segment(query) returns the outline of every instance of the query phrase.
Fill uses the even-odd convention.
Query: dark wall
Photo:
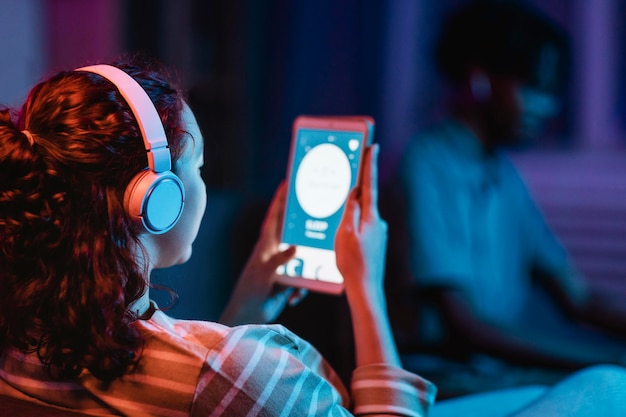
[[[192,44],[186,69],[170,58],[175,55],[162,39],[169,26],[175,25],[165,13],[166,2],[143,1],[128,2],[126,50],[146,52],[179,69],[188,89],[189,101],[197,116],[205,137],[205,177],[209,190],[206,233],[218,233],[210,237],[203,235],[196,244],[194,256],[189,264],[178,269],[224,275],[219,278],[228,282],[220,288],[225,297],[256,239],[264,213],[274,190],[285,175],[292,119],[299,114],[370,114],[377,118],[380,87],[381,48],[384,10],[381,2],[351,0],[343,2],[321,1],[312,2],[294,1],[191,2],[189,26],[178,41]],[[215,319],[215,307],[202,310],[187,307],[182,293],[181,302],[171,313],[186,316],[207,315]],[[175,270],[159,272],[156,278],[168,282],[177,281],[171,276],[183,274]],[[230,250],[227,256],[213,258],[214,250]],[[218,248],[206,242],[218,240],[223,244]],[[178,292],[187,292],[183,286],[174,285]],[[216,230],[209,225],[230,225]],[[209,259],[218,263],[204,268]]]

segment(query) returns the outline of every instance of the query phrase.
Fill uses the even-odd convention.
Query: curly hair
[[[25,352],[35,352],[53,376],[63,379],[75,377],[85,368],[102,381],[109,381],[134,370],[140,358],[143,340],[132,324],[137,318],[128,307],[146,291],[148,283],[146,268],[137,261],[138,233],[123,206],[125,188],[133,176],[147,166],[146,154],[138,125],[130,108],[112,83],[97,74],[66,70],[33,87],[19,113],[6,108],[0,110],[0,353],[11,345]],[[155,105],[165,128],[175,165],[182,152],[182,94],[163,69],[152,62],[138,61],[134,58],[113,63],[140,83]]]
[[[557,88],[565,83],[568,77],[571,63],[571,48],[569,36],[560,26],[536,9],[525,3],[519,1],[477,0],[465,5],[446,16],[434,49],[435,61],[441,73],[454,83],[460,81],[472,66],[478,66],[490,72],[501,75],[513,76],[531,85],[544,88]],[[546,58],[553,58],[555,69],[554,79],[545,79]],[[551,52],[550,56],[546,56],[546,52]]]

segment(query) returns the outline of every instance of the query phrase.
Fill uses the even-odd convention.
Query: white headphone
[[[161,234],[170,230],[180,218],[184,205],[185,194],[182,182],[171,170],[171,157],[165,132],[156,108],[147,94],[140,84],[124,71],[116,67],[108,65],[95,65],[79,68],[75,70],[90,72],[100,75],[115,85],[130,107],[139,126],[147,154],[147,167],[136,175],[127,186],[124,197],[124,203],[125,209],[131,218],[148,232],[154,234]]]

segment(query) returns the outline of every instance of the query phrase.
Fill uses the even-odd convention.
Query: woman
[[[424,415],[436,392],[431,383],[401,369],[386,316],[382,281],[386,226],[378,216],[376,196],[376,147],[366,155],[364,187],[351,195],[337,239],[339,266],[346,279],[346,293],[355,322],[357,364],[350,393],[313,347],[281,326],[244,325],[233,327],[207,322],[169,319],[149,298],[150,271],[188,261],[206,204],[206,191],[199,172],[203,162],[203,140],[195,118],[179,91],[155,65],[118,62],[113,66],[96,66],[60,73],[34,87],[14,122],[8,108],[0,114],[0,344],[0,393],[94,414],[152,415],[314,415],[381,414]],[[222,319],[233,324],[272,320],[294,294],[277,288],[271,283],[275,269],[294,255],[293,248],[279,253],[277,243],[284,189],[280,186],[263,226],[262,234]],[[115,67],[130,75],[148,95],[158,114],[156,124],[136,108],[142,106],[134,81],[122,80]],[[172,157],[163,158],[161,145],[146,138],[162,124]],[[160,193],[166,196],[156,203],[144,202]],[[142,186],[143,174],[155,177]]]

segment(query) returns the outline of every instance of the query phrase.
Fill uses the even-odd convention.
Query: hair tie
[[[28,140],[28,141],[31,147],[32,146],[34,145],[34,138],[32,134],[32,133],[27,130],[22,130],[21,133],[25,135]]]

